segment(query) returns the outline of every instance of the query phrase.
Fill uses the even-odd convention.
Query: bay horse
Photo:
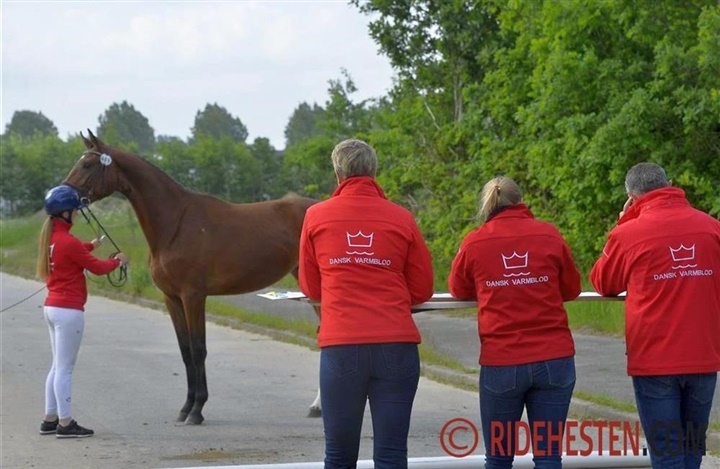
[[[89,139],[80,133],[87,149],[69,172],[64,183],[78,189],[91,203],[119,191],[128,199],[134,210],[149,246],[149,269],[154,282],[164,295],[164,301],[172,321],[187,374],[187,396],[176,421],[194,425],[203,423],[202,410],[208,398],[205,363],[207,353],[206,342],[206,296],[248,293],[269,286],[290,272],[297,280],[300,234],[305,212],[316,200],[295,196],[265,202],[234,204],[184,187],[156,166],[138,156],[107,145],[89,131]],[[311,408],[311,415],[319,414],[319,399],[315,398],[318,409]]]

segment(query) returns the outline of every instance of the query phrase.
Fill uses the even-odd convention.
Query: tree
[[[147,118],[126,101],[119,104],[113,103],[99,118],[99,125],[97,129],[98,136],[110,144],[121,146],[125,149],[143,154],[151,154],[155,145],[155,138],[154,129],[150,126]]]
[[[253,143],[249,148],[252,156],[259,164],[261,175],[262,184],[259,188],[259,192],[253,196],[253,200],[265,200],[278,198],[286,193],[287,189],[282,180],[281,170],[282,168],[282,154],[275,149],[267,138],[256,138]]]
[[[324,134],[340,141],[349,138],[354,138],[370,129],[370,114],[368,109],[372,103],[371,99],[353,103],[351,96],[358,91],[357,87],[346,69],[341,69],[342,78],[329,80],[328,96],[323,117],[318,124]]]
[[[196,172],[196,163],[189,145],[177,137],[160,136],[153,156],[153,161],[162,169],[184,186],[193,189],[199,189]]]
[[[629,166],[643,160],[661,163],[698,206],[720,215],[720,197],[715,189],[720,183],[720,95],[717,90],[720,56],[720,5],[714,0],[702,0],[680,4],[671,0],[557,2],[553,0],[526,2],[498,0],[352,0],[363,12],[373,15],[369,31],[400,75],[395,86],[373,117],[368,139],[382,154],[394,155],[379,176],[389,196],[398,198],[415,209],[440,273],[447,268],[462,235],[477,224],[473,218],[481,183],[500,173],[516,178],[536,216],[555,222],[568,239],[581,266],[587,268],[595,258],[625,196],[621,183]]]
[[[334,146],[339,142],[335,139],[326,135],[318,135],[307,139],[286,149],[283,160],[283,167],[282,172],[286,187],[302,195],[319,199],[329,196],[332,192],[336,184],[332,171],[332,165],[330,156]]]
[[[64,142],[56,136],[37,134],[29,139],[12,133],[2,136],[2,177],[0,177],[0,193],[2,197],[3,210],[11,215],[24,215],[42,209],[45,192],[60,183],[61,179],[84,151],[84,146],[79,139],[74,139]]]
[[[307,102],[302,102],[293,112],[286,126],[284,134],[285,136],[285,144],[286,148],[301,142],[309,138],[321,134],[320,124],[324,115],[324,109],[314,103],[311,107]]]
[[[13,134],[22,137],[30,138],[36,134],[47,135],[57,137],[58,131],[53,122],[41,112],[37,112],[26,110],[22,110],[14,112],[10,122],[6,126],[6,134]]]
[[[215,104],[207,104],[204,110],[197,112],[192,130],[192,140],[197,140],[202,135],[217,139],[224,137],[228,137],[236,142],[244,143],[249,135],[246,127],[239,118],[232,116],[225,108]]]
[[[318,108],[312,111],[321,116],[316,122],[315,135],[306,136],[285,149],[283,161],[283,176],[284,186],[309,197],[322,198],[330,195],[336,184],[332,171],[330,157],[332,150],[337,143],[348,138],[361,138],[368,133],[372,126],[372,100],[354,102],[351,95],[357,92],[357,88],[346,70],[342,70],[342,78],[328,81],[328,98],[322,111]],[[296,112],[295,116],[303,115]]]
[[[217,139],[202,134],[189,148],[194,161],[196,188],[201,191],[214,195],[228,201],[241,202],[249,202],[255,200],[261,192],[262,182],[260,163],[253,158],[248,148],[244,143],[235,141],[228,136]]]

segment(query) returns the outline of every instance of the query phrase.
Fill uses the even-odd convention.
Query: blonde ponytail
[[[478,218],[483,222],[487,221],[489,217],[501,208],[517,204],[522,202],[522,193],[518,185],[511,179],[504,176],[499,176],[488,181],[484,186],[481,193],[478,215]]]
[[[52,231],[52,220],[49,216],[45,221],[42,227],[38,240],[38,250],[36,274],[41,280],[46,281],[50,273],[50,242]]]

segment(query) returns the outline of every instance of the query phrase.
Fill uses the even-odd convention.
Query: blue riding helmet
[[[46,212],[51,216],[56,216],[61,214],[66,211],[71,211],[75,209],[81,209],[87,206],[83,203],[77,190],[67,185],[60,185],[49,190],[46,195],[44,201],[44,207]]]

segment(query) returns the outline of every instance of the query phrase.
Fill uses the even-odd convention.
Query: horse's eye
[[[91,166],[91,164],[87,162],[82,164],[84,170],[85,169],[89,169]]]

